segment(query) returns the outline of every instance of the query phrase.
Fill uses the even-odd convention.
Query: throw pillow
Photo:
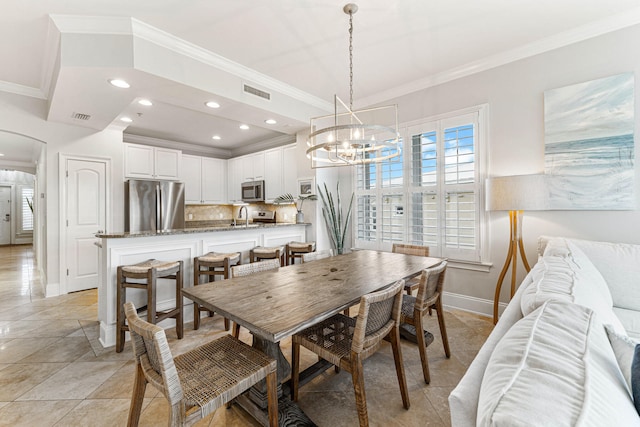
[[[632,392],[634,401],[634,405],[639,415],[640,415],[640,344],[635,346],[633,360],[631,368],[631,376]]]
[[[605,325],[606,331],[617,361],[621,371],[630,391],[633,391],[632,374],[632,365],[634,361],[634,355],[638,343],[626,335],[623,335],[618,332],[610,325]],[[640,402],[636,402],[636,408],[637,409]],[[640,393],[640,383],[635,386],[639,388]],[[638,372],[639,379],[640,381],[640,372]],[[638,363],[640,369],[640,360]]]

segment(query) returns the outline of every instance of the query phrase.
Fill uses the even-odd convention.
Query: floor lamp
[[[498,320],[498,307],[502,284],[509,268],[511,265],[511,282],[510,299],[514,295],[516,287],[516,280],[518,252],[520,253],[524,267],[528,273],[530,268],[525,254],[522,237],[522,219],[524,210],[546,210],[546,204],[545,175],[541,174],[525,175],[497,177],[487,179],[486,188],[486,200],[487,210],[494,211],[508,211],[510,223],[510,241],[507,256],[496,286],[493,311],[493,321],[495,325]]]

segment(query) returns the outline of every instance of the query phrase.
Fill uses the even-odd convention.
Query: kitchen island
[[[96,234],[101,240],[100,282],[98,288],[98,319],[100,323],[100,342],[104,347],[115,346],[116,328],[116,274],[118,266],[135,264],[152,258],[160,260],[184,262],[184,288],[193,286],[193,258],[209,252],[240,252],[242,263],[249,263],[249,251],[256,246],[274,246],[283,245],[291,241],[306,241],[306,224],[277,223],[277,224],[222,225],[210,227],[177,229],[159,232],[113,233]],[[157,287],[157,309],[162,310],[175,307],[175,286],[172,280],[159,279]],[[127,292],[127,298],[137,306],[146,305],[146,294],[143,290],[132,289]],[[192,301],[185,299],[183,319],[193,319]],[[175,320],[167,319],[158,325],[168,328],[175,326]]]

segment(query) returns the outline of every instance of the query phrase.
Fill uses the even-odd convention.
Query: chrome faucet
[[[242,211],[244,208],[246,217],[245,222],[245,226],[248,227],[249,223],[248,211],[246,206],[241,206],[239,211],[238,218],[238,219],[242,219]]]

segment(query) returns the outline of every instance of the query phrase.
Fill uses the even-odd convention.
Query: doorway
[[[7,245],[11,244],[11,195],[12,191],[10,186],[0,186],[0,245]]]
[[[105,230],[107,211],[107,177],[108,161],[101,159],[77,158],[68,157],[63,159],[65,174],[63,184],[65,197],[63,215],[64,238],[60,240],[63,244],[62,260],[61,282],[65,282],[61,293],[68,293],[98,287],[100,278],[100,253],[95,234]]]

